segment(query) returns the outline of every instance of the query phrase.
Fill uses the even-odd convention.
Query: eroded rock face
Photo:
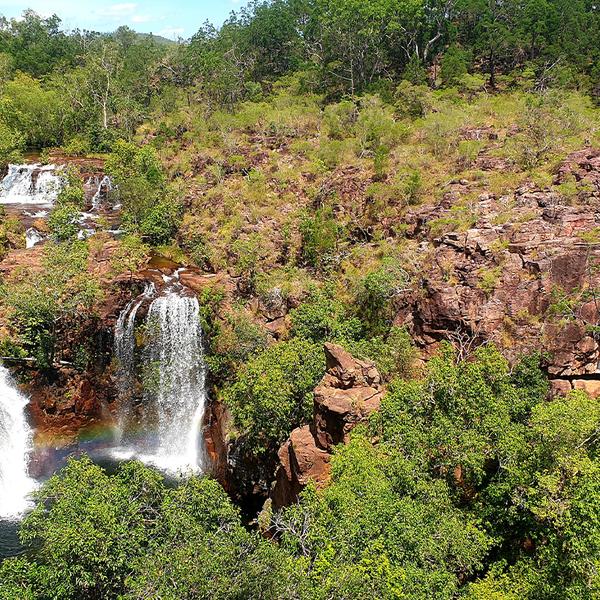
[[[335,445],[346,442],[348,434],[355,425],[373,412],[379,409],[382,393],[381,378],[373,363],[355,359],[341,347],[327,342],[324,346],[326,358],[327,372],[314,393],[314,417],[313,430],[318,447],[330,452]]]
[[[384,391],[379,373],[373,363],[356,359],[341,347],[327,342],[324,346],[328,370],[314,392],[314,413],[312,423],[294,430],[278,452],[279,464],[276,474],[276,479],[271,495],[275,509],[288,505],[296,501],[300,492],[312,479],[319,488],[329,481],[331,455],[334,445],[347,442],[350,431],[358,424],[379,408]]]
[[[488,192],[480,194],[472,208],[473,224],[464,230],[435,235],[435,224],[453,218],[452,209],[461,198],[474,196],[478,182],[451,182],[439,205],[418,208],[408,215],[409,235],[418,240],[424,260],[417,288],[399,307],[396,323],[407,325],[426,356],[434,352],[440,341],[449,339],[463,345],[494,341],[510,360],[537,349],[545,354],[547,371],[556,391],[576,387],[595,391],[600,385],[600,348],[595,328],[600,322],[600,213],[600,150],[586,149],[569,156],[558,168],[554,185],[576,181],[575,191],[566,196],[556,187],[540,188],[532,183],[524,183],[511,194],[498,197]]]

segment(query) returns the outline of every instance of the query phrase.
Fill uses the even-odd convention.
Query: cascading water
[[[101,206],[103,198],[105,198],[112,191],[113,187],[111,178],[109,176],[105,175],[98,183],[97,191],[94,194],[92,198],[92,206],[93,210],[98,210]]]
[[[149,283],[142,294],[127,304],[120,314],[115,327],[114,344],[114,352],[117,359],[117,371],[116,376],[118,389],[121,402],[121,408],[118,418],[117,440],[121,442],[125,430],[131,420],[130,410],[131,404],[131,398],[135,389],[135,322],[138,310],[146,300],[152,297],[155,292],[155,284]]]
[[[0,183],[0,204],[23,204],[52,205],[64,183],[63,178],[58,174],[54,165],[25,164],[11,164],[8,169],[8,173]]]
[[[168,291],[166,295],[158,297],[150,306],[147,319],[147,329],[156,337],[147,345],[145,364],[150,371],[147,375],[151,380],[146,386],[145,398],[147,403],[154,406],[158,437],[158,445],[155,451],[159,462],[169,469],[201,468],[203,458],[200,451],[199,434],[206,402],[205,369],[202,354],[202,339],[199,315],[199,306],[196,298],[183,296],[175,291]]]
[[[44,240],[44,235],[39,232],[35,227],[31,227],[26,230],[26,249],[32,248],[40,242]]]
[[[12,382],[6,368],[0,365],[0,518],[8,518],[15,517],[24,512],[28,505],[28,495],[34,490],[35,482],[28,475],[28,458],[32,448],[32,433],[26,419],[24,410],[28,400],[16,388]]]
[[[206,404],[205,374],[198,300],[188,295],[175,276],[166,280],[167,285],[149,305],[143,333],[146,343],[138,361],[144,390],[140,406],[132,407],[131,391],[135,388],[135,321],[138,310],[154,291],[147,289],[145,293],[126,307],[120,316],[115,331],[115,351],[119,365],[117,375],[122,407],[118,416],[118,439],[140,459],[172,472],[203,471],[205,459],[200,432]],[[145,434],[140,440],[139,431]]]

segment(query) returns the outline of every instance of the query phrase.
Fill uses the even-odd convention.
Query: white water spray
[[[92,198],[92,209],[97,210],[101,207],[102,201],[113,189],[112,181],[109,176],[105,175],[98,183],[97,190]]]
[[[55,165],[24,164],[11,164],[8,169],[8,173],[0,183],[0,204],[31,204],[49,206],[53,204],[64,184],[64,180],[57,172]]]
[[[141,356],[144,391],[142,403],[135,411],[131,404],[131,394],[135,384],[135,319],[140,306],[154,293],[154,289],[148,290],[124,309],[120,316],[115,329],[115,351],[118,361],[118,385],[122,401],[118,422],[120,440],[127,440],[129,428],[140,430],[146,434],[142,441],[137,440],[134,447],[116,453],[121,458],[135,457],[171,472],[202,471],[205,466],[205,456],[201,433],[201,428],[206,405],[205,370],[202,347],[202,334],[199,317],[199,306],[196,298],[184,295],[182,286],[176,282],[177,274],[172,278],[167,278],[167,285],[162,294],[151,302],[145,322],[146,346]]]
[[[28,476],[28,460],[32,447],[32,433],[26,419],[24,411],[28,401],[17,389],[12,381],[6,368],[0,364],[0,518],[6,518],[17,517],[28,508],[28,496],[34,490],[35,482]]]

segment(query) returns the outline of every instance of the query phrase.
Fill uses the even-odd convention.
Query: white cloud
[[[114,20],[117,20],[130,17],[134,14],[138,5],[134,3],[119,3],[106,6],[93,11],[97,16]]]
[[[144,23],[152,21],[155,18],[150,15],[136,14],[134,14],[130,19],[132,23]]]

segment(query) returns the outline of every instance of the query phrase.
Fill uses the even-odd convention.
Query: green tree
[[[325,370],[324,355],[320,344],[301,339],[293,339],[288,341],[275,344],[249,360],[238,372],[234,380],[223,389],[223,399],[231,411],[236,426],[239,432],[247,441],[248,447],[255,453],[259,455],[277,448],[295,427],[307,422],[312,412],[312,391],[323,375]]]

